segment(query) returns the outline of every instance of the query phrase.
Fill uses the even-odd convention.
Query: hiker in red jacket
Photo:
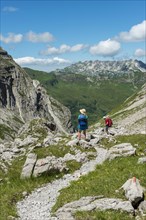
[[[107,134],[109,134],[109,130],[108,132],[109,128],[110,127],[111,127],[113,123],[111,118],[109,116],[109,115],[103,117],[105,120],[105,129]]]

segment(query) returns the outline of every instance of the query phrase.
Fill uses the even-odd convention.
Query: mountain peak
[[[138,71],[142,72],[146,72],[146,64],[145,64],[141,61],[130,59],[131,60],[117,61],[101,61],[97,60],[93,61],[85,61],[81,62],[81,61],[71,65],[71,66],[64,68],[65,69],[60,71],[63,72],[69,72],[81,74],[86,75],[99,75],[99,73],[104,73],[108,74],[109,73],[119,74],[125,73],[129,73],[133,71],[135,72]],[[57,72],[59,72],[58,70]]]

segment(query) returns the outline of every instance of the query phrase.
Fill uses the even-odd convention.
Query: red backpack
[[[113,124],[112,119],[109,118],[108,121],[108,125],[110,128]]]

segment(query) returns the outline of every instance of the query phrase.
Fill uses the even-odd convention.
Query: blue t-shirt
[[[83,114],[80,114],[78,117],[78,129],[82,130],[86,130],[88,127],[88,116]]]

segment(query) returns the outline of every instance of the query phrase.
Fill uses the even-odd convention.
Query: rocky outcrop
[[[8,138],[6,137],[12,138],[22,125],[31,120],[35,118],[45,118],[46,122],[50,127],[54,131],[60,131],[65,133],[71,129],[71,119],[70,121],[71,114],[68,108],[64,106],[56,100],[51,97],[47,95],[46,90],[42,88],[39,82],[31,80],[25,71],[18,65],[15,62],[12,58],[7,52],[0,48],[0,64],[1,62],[0,69],[0,125],[4,126],[3,132],[0,136],[1,139]],[[12,130],[14,132],[12,135]],[[5,131],[9,130],[9,132]]]
[[[146,134],[146,82],[139,91],[139,92],[130,97],[125,101],[121,107],[121,110],[112,115],[113,120],[114,122],[114,126],[117,127],[120,132],[122,130],[121,134]]]
[[[75,220],[74,215],[77,211],[86,211],[101,210],[105,211],[106,210],[110,210],[125,211],[131,213],[133,212],[133,208],[130,203],[131,202],[120,200],[122,199],[110,198],[101,198],[97,196],[95,197],[87,196],[89,197],[82,197],[82,198],[78,200],[67,204],[57,210],[56,214],[57,218],[54,220]]]
[[[133,179],[129,179],[122,185],[124,186],[120,187],[124,189],[126,198],[130,201],[134,209],[137,209],[139,205],[143,200],[144,202],[144,191],[141,185],[140,184],[139,180],[135,177],[131,178]]]
[[[109,153],[109,159],[111,160],[121,156],[125,157],[130,156],[134,156],[136,153],[136,148],[132,148],[134,147],[129,143],[121,143],[123,144],[118,144],[113,146],[113,147],[110,148]]]

